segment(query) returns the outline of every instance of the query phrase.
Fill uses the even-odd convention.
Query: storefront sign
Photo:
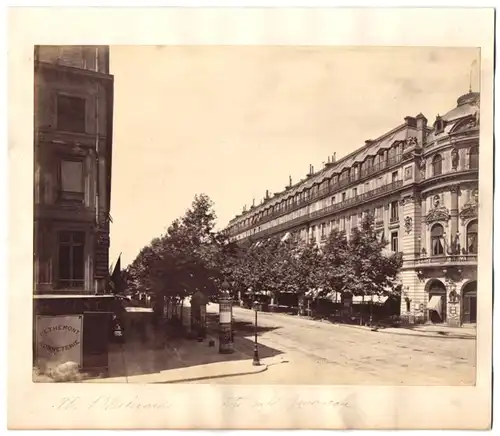
[[[83,315],[71,315],[69,316],[37,316],[36,323],[36,347],[37,353],[36,357],[37,361],[49,362],[55,364],[70,362],[75,362],[82,367],[82,349],[83,327]]]

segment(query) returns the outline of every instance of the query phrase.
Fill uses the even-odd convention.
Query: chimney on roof
[[[365,146],[370,146],[373,142],[373,140],[371,139],[367,139],[369,140],[365,140]]]
[[[335,151],[332,157],[332,163],[335,163],[336,161],[336,153]]]
[[[413,117],[407,116],[404,119],[405,123],[408,127],[412,127],[415,128],[417,126],[416,119]]]
[[[255,198],[253,198],[252,205],[253,208],[255,205]]]
[[[331,159],[329,155],[328,158],[327,162],[328,164],[332,162],[331,161],[330,159]]]
[[[292,184],[292,178],[290,174],[289,176],[289,185],[291,188]]]
[[[266,190],[265,200],[266,199],[270,198],[269,197],[269,190]]]
[[[425,116],[421,113],[420,113],[416,116],[417,134],[417,140],[419,145],[422,146],[426,143],[427,123],[428,121]]]

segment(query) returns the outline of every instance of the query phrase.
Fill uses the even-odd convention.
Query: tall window
[[[393,201],[390,206],[391,212],[390,222],[399,220],[399,206],[398,201]]]
[[[326,238],[326,233],[327,225],[326,223],[322,223],[321,226],[321,238]]]
[[[346,201],[346,193],[344,193],[346,192],[342,193],[342,201]]]
[[[479,159],[478,153],[478,149],[475,145],[474,147],[471,147],[469,151],[469,169],[478,169]]]
[[[442,157],[440,154],[436,154],[438,155],[435,155],[432,161],[433,176],[441,175],[442,173]]]
[[[398,182],[398,171],[396,171],[392,173],[392,183],[396,182],[397,180]]]
[[[79,133],[85,133],[86,127],[85,119],[86,111],[86,102],[84,98],[65,95],[57,95],[57,124],[58,130]]]
[[[366,182],[364,185],[364,191],[365,193],[369,191],[369,182]]]
[[[85,234],[84,232],[76,232],[64,231],[59,233],[59,257],[58,261],[59,269],[59,287],[74,288],[83,288],[84,284],[84,256]]]
[[[353,197],[356,197],[357,195],[357,188],[353,188],[352,191]]]
[[[445,250],[444,230],[441,224],[435,224],[431,230],[431,245],[432,255],[435,256],[443,255]]]
[[[471,254],[477,254],[478,252],[478,225],[477,221],[473,221],[468,224],[467,229],[467,252]]]
[[[392,232],[391,235],[391,250],[394,252],[398,252],[398,232]]]
[[[357,214],[355,214],[351,216],[351,229],[357,228],[358,219]]]
[[[64,200],[82,202],[84,198],[84,186],[83,165],[83,161],[69,160],[60,160],[59,186],[60,198]]]
[[[311,226],[311,231],[310,240],[311,242],[315,242],[316,240],[316,226]]]
[[[332,196],[331,199],[331,204],[335,204],[335,196]]]

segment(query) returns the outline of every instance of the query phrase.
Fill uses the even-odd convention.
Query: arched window
[[[467,252],[473,254],[477,254],[478,250],[478,225],[477,221],[473,221],[468,224],[467,229]]]
[[[436,154],[438,155],[435,155],[432,161],[433,175],[434,176],[441,175],[442,173],[442,157],[440,154]]]
[[[469,148],[469,169],[478,169],[479,158],[478,153],[478,149],[476,146]]]
[[[431,252],[433,256],[439,256],[444,254],[444,230],[441,224],[435,224],[431,230]]]

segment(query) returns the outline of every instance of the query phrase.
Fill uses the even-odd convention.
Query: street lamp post
[[[255,313],[254,335],[254,347],[253,362],[253,366],[258,366],[260,365],[260,361],[258,351],[257,333],[258,319],[258,301],[255,300],[253,304]]]

